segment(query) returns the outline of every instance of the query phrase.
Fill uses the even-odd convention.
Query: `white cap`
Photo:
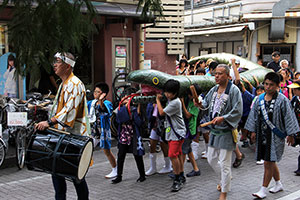
[[[76,62],[69,58],[63,55],[62,54],[62,53],[57,52],[54,56],[55,58],[59,58],[64,62],[68,64],[73,68],[74,67]]]

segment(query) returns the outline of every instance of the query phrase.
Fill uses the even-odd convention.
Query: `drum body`
[[[57,132],[53,130],[46,130],[42,131],[37,131],[32,135],[29,143],[27,148],[26,157],[26,163],[29,170],[32,170],[45,172],[79,181],[84,178],[88,170],[92,156],[93,150],[93,146],[92,139],[88,137],[75,135],[69,135]]]

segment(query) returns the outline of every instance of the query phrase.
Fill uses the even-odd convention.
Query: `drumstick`
[[[214,121],[211,121],[201,124],[200,125],[201,128],[208,126],[214,123],[212,122]]]
[[[64,134],[70,135],[70,133],[65,131],[59,130],[54,128],[48,127],[49,131],[50,130]]]
[[[197,104],[199,102],[197,93],[195,88],[193,84],[192,86],[191,84],[190,89],[193,97]]]

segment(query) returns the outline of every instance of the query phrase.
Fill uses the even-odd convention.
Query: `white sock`
[[[267,191],[267,187],[262,186],[261,189],[262,191],[266,193]]]
[[[208,151],[208,143],[205,143],[205,149],[207,153]]]
[[[278,185],[282,185],[281,181],[279,180],[274,182],[276,183],[274,184]]]

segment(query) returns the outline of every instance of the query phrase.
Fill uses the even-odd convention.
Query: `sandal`
[[[233,164],[233,166],[234,168],[238,168],[242,163],[242,162],[245,157],[245,156],[242,152],[242,156],[241,159],[236,158]]]

